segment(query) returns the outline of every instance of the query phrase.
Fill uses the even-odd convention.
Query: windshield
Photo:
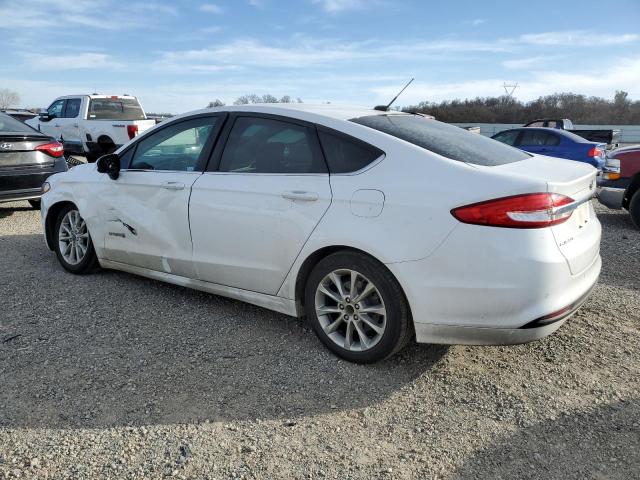
[[[15,119],[8,115],[0,113],[0,133],[14,133],[31,135],[37,132],[33,129],[20,121]]]
[[[145,115],[137,99],[125,98],[95,98],[90,100],[88,118],[94,120],[145,120]]]
[[[522,151],[476,133],[472,133],[458,127],[416,115],[395,115],[374,115],[352,119],[351,121],[388,134],[453,160],[484,166],[495,166],[514,162],[530,158],[530,155]]]

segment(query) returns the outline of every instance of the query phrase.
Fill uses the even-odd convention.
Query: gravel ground
[[[0,478],[227,478],[452,479],[489,478],[640,479],[640,236],[626,214],[596,206],[604,229],[602,252],[605,267],[598,286],[581,311],[553,336],[532,344],[506,347],[414,346],[380,365],[360,366],[340,361],[321,346],[307,326],[292,318],[238,302],[109,270],[83,277],[66,274],[43,244],[38,213],[30,210],[25,202],[0,206]]]

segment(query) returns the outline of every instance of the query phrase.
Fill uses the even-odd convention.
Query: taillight
[[[138,125],[127,125],[127,131],[129,139],[133,139],[138,133]]]
[[[602,148],[598,147],[594,147],[589,150],[588,155],[590,157],[604,157],[604,151]]]
[[[542,228],[564,223],[571,215],[573,210],[566,211],[559,208],[575,202],[571,197],[555,193],[532,193],[494,199],[456,208],[451,211],[452,215],[461,222],[469,224],[509,228]]]
[[[64,156],[64,148],[62,144],[58,142],[52,142],[37,146],[35,148],[36,151],[41,151],[46,154],[53,157],[58,158]]]
[[[615,158],[610,158],[606,160],[606,162],[603,171],[603,178],[607,180],[616,180],[621,178],[620,169],[620,160]]]

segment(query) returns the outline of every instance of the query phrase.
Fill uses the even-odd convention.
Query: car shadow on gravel
[[[0,205],[0,219],[8,217],[14,214],[15,212],[20,211],[27,211],[34,210],[30,207],[9,207],[1,206],[1,203]]]
[[[637,478],[640,471],[640,398],[595,408],[589,411],[570,414],[523,429],[505,437],[497,444],[478,451],[464,463],[451,478],[462,480],[479,478],[488,479],[602,479],[619,480]]]
[[[68,275],[58,264],[53,253],[44,248],[41,235],[0,236],[0,247],[15,254],[0,256],[0,370],[0,426],[66,428],[185,423],[306,417],[365,407],[382,402],[429,371],[448,352],[446,347],[414,345],[383,363],[365,366],[340,361],[325,349],[302,321],[243,303],[110,270],[83,276]]]

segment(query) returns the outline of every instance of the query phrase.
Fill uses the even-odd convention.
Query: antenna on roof
[[[391,106],[404,91],[414,80],[414,78],[411,78],[411,79],[400,91],[391,101],[390,103],[385,106],[383,105],[379,105],[375,107],[374,106],[374,110],[385,111],[389,111],[389,110]]]

